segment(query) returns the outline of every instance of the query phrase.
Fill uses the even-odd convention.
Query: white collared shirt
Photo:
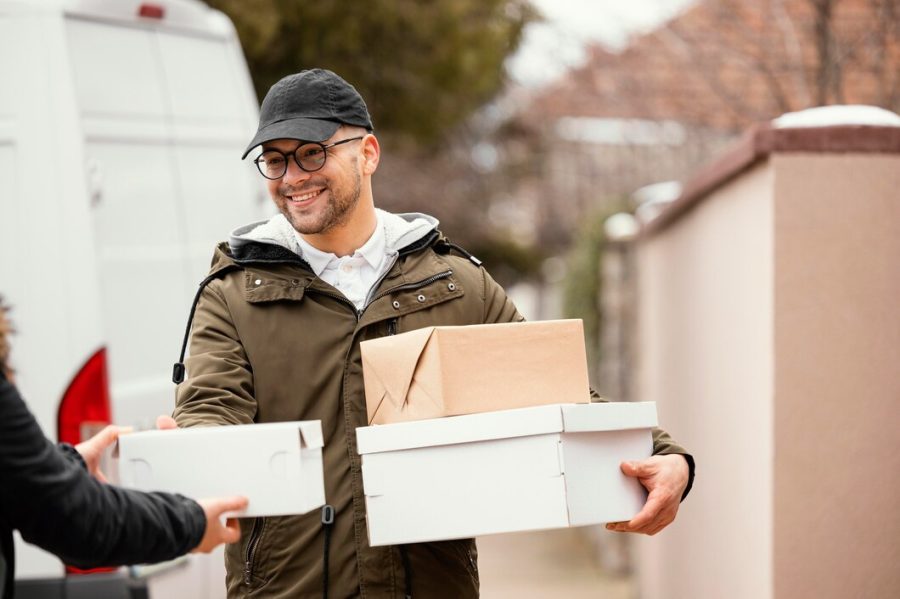
[[[391,265],[393,253],[388,252],[382,216],[376,211],[376,227],[370,238],[350,256],[339,257],[332,253],[322,251],[309,244],[298,232],[294,231],[303,257],[318,277],[338,290],[360,310],[364,307],[367,296],[372,288]]]

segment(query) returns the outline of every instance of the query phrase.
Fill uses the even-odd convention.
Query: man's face
[[[344,225],[350,220],[359,201],[361,190],[361,179],[359,142],[351,142],[328,149],[325,164],[320,170],[310,173],[299,168],[291,154],[302,143],[296,140],[281,139],[264,144],[263,150],[276,149],[288,155],[287,171],[281,179],[267,181],[267,187],[272,198],[281,212],[299,233],[309,235],[326,234],[334,228]],[[322,144],[326,145],[355,135],[339,129],[334,135]]]

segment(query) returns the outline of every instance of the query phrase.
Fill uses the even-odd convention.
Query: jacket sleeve
[[[173,415],[179,427],[228,425],[253,423],[258,408],[254,393],[252,368],[234,324],[229,306],[218,288],[223,282],[218,279],[203,290],[194,316],[190,346],[190,357],[186,360],[187,378],[177,389],[175,410]]]
[[[482,300],[483,304],[483,324],[518,322],[522,322],[526,320],[519,312],[504,290],[490,275],[484,267],[479,269],[483,278]]]
[[[525,320],[507,296],[504,289],[482,268],[484,279],[484,289],[483,294],[485,323],[520,322]],[[653,455],[682,454],[689,465],[689,477],[688,484],[682,496],[682,500],[687,496],[693,486],[695,466],[694,459],[685,449],[675,442],[667,432],[659,428],[654,428],[652,433],[653,439]],[[590,388],[591,401],[598,402],[608,401],[599,396],[594,390]]]
[[[655,426],[652,430],[653,447],[652,454],[657,455],[679,454],[684,456],[689,468],[689,476],[687,485],[681,497],[682,502],[687,497],[693,485],[695,472],[695,464],[693,456],[687,452],[687,450],[674,441],[666,431]],[[609,401],[599,396],[595,389],[590,389],[591,399],[592,402],[604,402]]]
[[[45,437],[13,385],[0,378],[0,516],[9,528],[19,530],[25,540],[53,553],[69,564],[83,568],[163,561],[183,554],[199,544],[205,531],[205,515],[198,503],[179,495],[131,491],[100,483],[91,477],[78,460],[71,459]]]

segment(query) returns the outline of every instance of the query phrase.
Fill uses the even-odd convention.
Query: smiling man
[[[472,539],[373,548],[368,546],[363,490],[354,429],[367,423],[359,342],[424,327],[512,322],[524,319],[478,261],[438,232],[436,219],[423,214],[392,214],[375,208],[371,179],[378,166],[380,149],[365,103],[353,87],[331,71],[313,69],[284,78],[271,88],[262,104],[259,128],[243,156],[254,154],[254,161],[280,214],[269,220],[240,227],[215,252],[212,269],[197,296],[187,380],[178,388],[175,417],[179,426],[202,426],[317,419],[322,421],[327,511],[297,516],[242,520],[242,541],[226,551],[228,597],[266,597],[475,598],[479,592],[476,547]],[[615,525],[616,530],[654,533],[672,521],[692,477],[692,459],[662,431],[654,431],[654,457],[622,469],[627,475],[639,477],[651,493],[646,506],[631,522]],[[180,363],[175,379],[184,375]]]

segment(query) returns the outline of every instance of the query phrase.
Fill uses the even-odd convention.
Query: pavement
[[[631,577],[605,573],[599,566],[590,543],[578,529],[555,530],[487,536],[478,538],[479,565],[481,588],[481,596],[485,599],[533,599],[554,598],[577,599],[633,599],[637,596]]]

